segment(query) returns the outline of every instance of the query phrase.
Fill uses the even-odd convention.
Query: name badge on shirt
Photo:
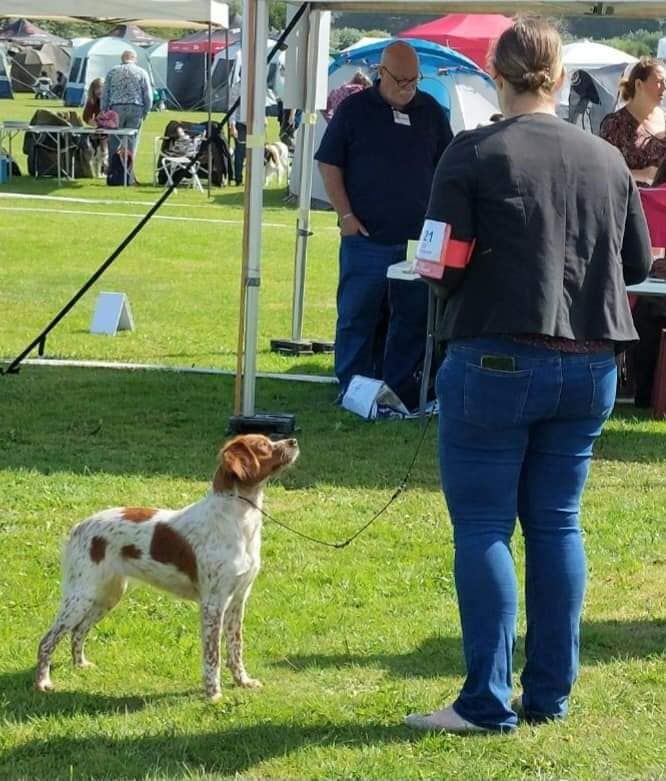
[[[393,112],[394,119],[394,123],[407,126],[411,126],[410,118],[408,114],[399,111],[394,109]]]

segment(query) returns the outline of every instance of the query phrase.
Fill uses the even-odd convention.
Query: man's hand
[[[349,213],[340,219],[340,230],[341,236],[348,236],[361,234],[366,237],[369,237],[369,233],[365,227],[356,217],[353,213]]]

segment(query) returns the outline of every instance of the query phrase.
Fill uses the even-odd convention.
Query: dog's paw
[[[48,680],[40,680],[35,682],[34,687],[36,691],[45,692],[50,692],[54,689],[53,685],[51,681],[47,679]]]
[[[245,688],[249,688],[253,689],[262,688],[263,684],[260,680],[252,678],[246,676],[240,679],[236,682],[239,687]]]
[[[75,667],[81,669],[86,669],[95,668],[96,666],[94,663],[86,659],[73,663]]]
[[[217,690],[210,692],[206,692],[205,696],[210,703],[214,703],[219,702],[222,698],[222,694],[221,690]]]

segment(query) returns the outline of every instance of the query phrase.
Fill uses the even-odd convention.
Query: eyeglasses
[[[415,77],[407,79],[404,78],[400,79],[395,76],[386,66],[382,65],[381,68],[389,74],[395,83],[399,88],[411,87],[414,86],[423,79],[423,75],[424,74],[420,73]]]

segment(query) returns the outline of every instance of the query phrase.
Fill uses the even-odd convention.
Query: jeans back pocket
[[[464,415],[468,422],[488,428],[503,428],[514,425],[521,421],[532,379],[532,370],[505,371],[483,368],[468,362],[465,368],[464,391]]]
[[[590,409],[590,414],[595,417],[606,418],[611,414],[615,401],[617,386],[617,366],[615,358],[589,364],[592,381],[592,395]]]

